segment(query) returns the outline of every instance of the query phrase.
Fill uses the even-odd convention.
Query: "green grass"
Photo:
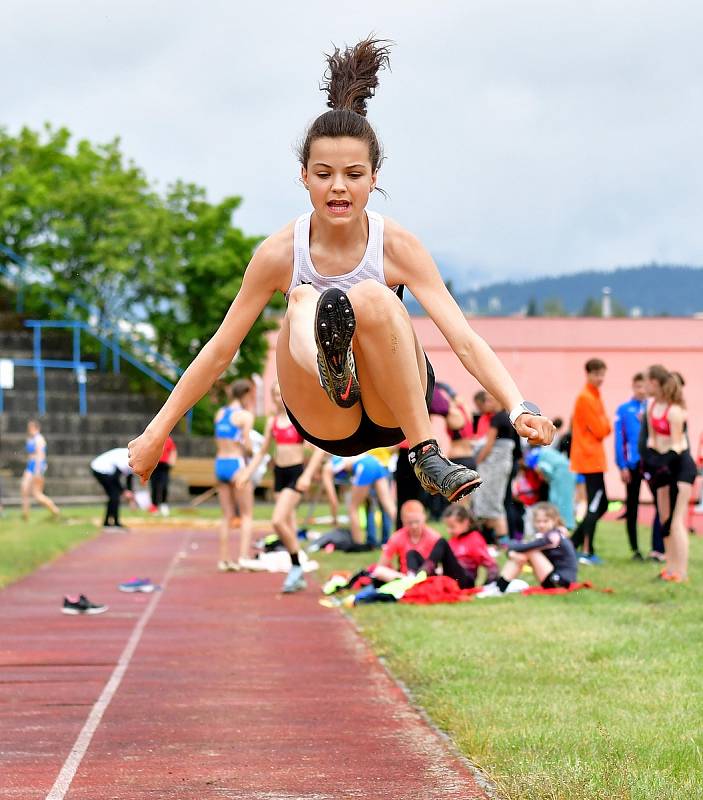
[[[31,572],[41,565],[52,560],[67,550],[94,536],[98,531],[92,520],[100,511],[95,507],[77,507],[65,511],[61,519],[53,521],[44,509],[31,511],[29,523],[23,521],[18,510],[6,509],[0,521],[0,588]]]
[[[19,509],[6,508],[0,520],[0,589],[26,575],[70,549],[100,533],[105,506],[90,505],[63,508],[61,518],[54,521],[44,509],[31,510],[29,523],[22,520]],[[211,505],[196,510],[173,508],[170,522],[180,519],[185,527],[192,519],[217,519],[220,515],[219,507]],[[145,512],[135,511],[123,508],[121,521],[128,525],[133,520],[154,519]],[[270,519],[271,509],[265,504],[256,504],[255,519]]]
[[[702,588],[703,540],[691,536],[693,584],[676,586],[655,581],[655,565],[630,562],[622,523],[600,524],[597,541],[605,566],[581,568],[581,576],[601,588],[612,587],[614,594],[584,591],[565,596],[506,597],[473,601],[459,605],[423,607],[396,605],[360,606],[351,612],[365,636],[439,726],[453,737],[463,753],[488,774],[505,800],[625,800],[703,798],[703,669]],[[339,566],[350,570],[370,560],[368,555],[321,554],[323,576]]]

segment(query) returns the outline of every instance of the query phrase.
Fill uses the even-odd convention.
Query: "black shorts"
[[[398,444],[406,437],[401,428],[390,428],[381,426],[371,420],[364,409],[362,397],[361,416],[358,428],[351,436],[337,440],[326,440],[315,437],[308,433],[297,420],[285,404],[289,419],[301,436],[308,442],[331,454],[346,457],[360,454],[377,447],[390,447]],[[435,381],[435,373],[429,360],[425,354],[427,374],[426,404],[429,411],[434,391]]]
[[[697,467],[688,449],[679,454],[671,450],[663,453],[647,447],[643,461],[643,473],[650,486],[651,490],[655,492],[658,488],[683,483],[693,484],[697,476]]]
[[[687,483],[692,485],[695,482],[698,472],[696,465],[689,450],[687,449],[681,453],[676,465],[672,471],[675,482]]]
[[[554,570],[542,581],[541,586],[548,589],[553,588],[569,588],[572,582],[555,570]]]
[[[295,486],[298,479],[302,474],[304,470],[303,464],[296,464],[286,467],[280,467],[274,464],[274,492],[279,492],[285,489],[292,489],[296,491]]]

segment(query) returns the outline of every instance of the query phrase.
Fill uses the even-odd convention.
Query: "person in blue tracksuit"
[[[620,405],[616,412],[614,427],[615,435],[615,459],[626,488],[626,521],[628,537],[633,559],[642,560],[638,545],[637,525],[639,497],[642,478],[640,470],[640,458],[638,443],[642,421],[646,412],[646,397],[645,378],[643,373],[637,373],[632,380],[632,398]]]

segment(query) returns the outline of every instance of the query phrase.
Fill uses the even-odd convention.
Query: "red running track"
[[[486,797],[469,768],[419,716],[343,616],[319,606],[316,588],[290,597],[277,595],[282,576],[263,574],[216,574],[216,540],[212,531],[192,533],[170,530],[146,533],[104,534],[0,593],[0,797],[4,800],[191,800],[340,800],[345,798],[406,800],[469,800]],[[76,591],[111,606],[105,615],[75,618],[60,614],[61,595]],[[135,575],[167,582],[163,592],[151,595],[119,593],[116,584]]]

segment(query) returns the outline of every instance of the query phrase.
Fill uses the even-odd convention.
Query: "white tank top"
[[[366,250],[360,263],[349,272],[335,276],[323,276],[317,272],[312,262],[309,244],[311,211],[299,217],[296,222],[294,232],[294,262],[291,282],[286,295],[286,300],[294,288],[301,284],[311,284],[319,293],[331,288],[338,288],[346,291],[354,285],[364,280],[372,279],[386,285],[383,265],[384,259],[383,242],[384,220],[380,214],[366,210],[369,230]],[[399,287],[391,287],[395,292]]]

